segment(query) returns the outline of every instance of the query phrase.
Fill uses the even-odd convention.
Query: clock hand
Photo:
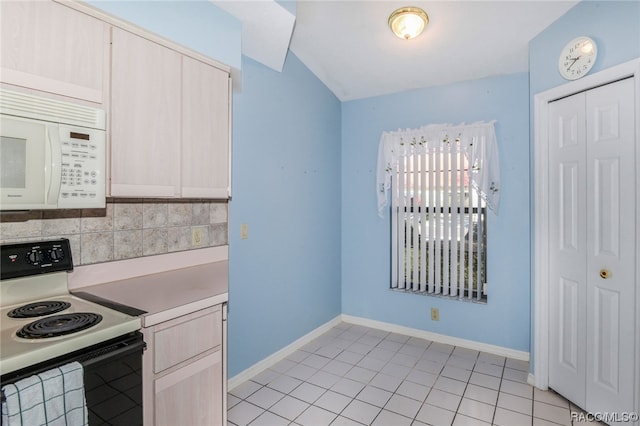
[[[568,70],[579,60],[581,56],[576,57],[578,58],[570,58],[574,61],[567,67],[567,71]]]

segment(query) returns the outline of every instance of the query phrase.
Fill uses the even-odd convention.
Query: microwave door
[[[47,136],[48,130],[45,122],[2,115],[0,125],[0,209],[5,210],[15,210],[37,208],[42,208],[46,201],[45,197],[48,188],[49,178],[45,176],[49,171],[45,166],[48,147]]]

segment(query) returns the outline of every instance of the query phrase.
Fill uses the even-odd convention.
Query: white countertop
[[[147,327],[202,309],[228,301],[228,261],[221,261],[202,265],[101,284],[83,288],[82,291],[110,300],[146,311],[142,316],[142,327]]]
[[[119,279],[111,280],[103,276],[109,282],[101,282],[94,280],[86,287],[75,282],[73,289],[94,295],[98,297],[143,310],[148,312],[141,316],[143,327],[148,327],[202,309],[228,301],[228,259],[191,266],[166,270],[155,273],[149,273],[139,276],[129,276]],[[118,265],[109,265],[116,269]]]

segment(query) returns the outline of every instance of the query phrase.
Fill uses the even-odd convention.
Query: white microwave
[[[0,211],[19,210],[104,208],[106,201],[106,182],[105,175],[106,153],[106,115],[103,110],[53,99],[0,89]]]

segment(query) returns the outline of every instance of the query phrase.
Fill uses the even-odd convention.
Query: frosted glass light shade
[[[388,23],[392,31],[400,38],[408,40],[418,36],[424,29],[428,21],[428,16],[424,10],[416,7],[404,7],[394,11],[389,17]]]

